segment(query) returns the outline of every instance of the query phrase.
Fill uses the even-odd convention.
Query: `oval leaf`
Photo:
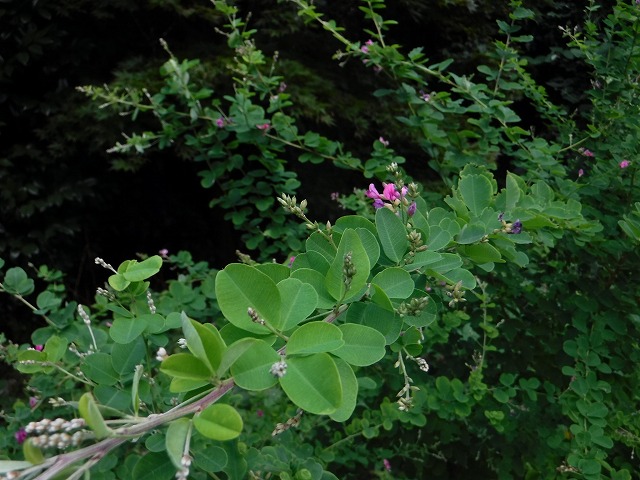
[[[287,355],[300,354],[308,354],[333,351],[344,345],[341,329],[332,324],[320,321],[315,321],[303,325],[294,331],[287,343],[286,350]]]
[[[231,440],[239,436],[243,427],[243,422],[241,416],[234,408],[229,405],[223,404],[213,404],[204,409],[200,414],[194,416],[193,422],[196,429],[204,436],[211,439],[219,441],[224,441]]]
[[[343,335],[344,345],[331,353],[341,358],[350,364],[358,366],[367,366],[375,363],[384,357],[386,341],[384,335],[373,328],[362,325],[348,323],[338,326]]]
[[[263,390],[271,387],[277,383],[277,379],[269,372],[272,365],[280,360],[280,355],[270,346],[262,340],[253,339],[254,345],[238,357],[231,367],[231,372],[234,377],[235,383],[242,388],[249,390]]]
[[[381,245],[386,256],[395,263],[399,263],[403,257],[409,246],[407,238],[406,228],[398,216],[386,208],[381,208],[376,211],[375,217],[375,221]]]
[[[162,264],[162,259],[159,255],[155,255],[140,262],[130,262],[127,266],[126,271],[123,273],[124,279],[130,282],[135,282],[144,280],[154,275],[160,271]]]

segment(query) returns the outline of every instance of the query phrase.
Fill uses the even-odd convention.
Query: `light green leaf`
[[[47,340],[45,344],[44,351],[47,356],[47,361],[55,363],[62,359],[64,355],[67,351],[69,343],[65,338],[54,335]]]
[[[344,345],[341,330],[335,325],[320,321],[316,321],[307,323],[295,330],[289,339],[286,350],[287,355],[302,354],[304,355],[314,353],[325,352],[329,352],[337,349]]]
[[[180,418],[170,423],[165,436],[165,447],[168,456],[177,470],[183,468],[182,461],[186,440],[191,436],[191,420],[187,418]]]
[[[342,334],[344,345],[330,353],[341,358],[352,365],[361,366],[367,366],[375,363],[384,357],[386,341],[384,336],[375,329],[367,326],[350,323],[346,323],[338,327]]]
[[[491,201],[493,188],[490,181],[483,175],[472,174],[461,177],[458,185],[458,189],[465,203],[473,215],[477,216],[481,213],[483,209],[489,206]]]
[[[140,262],[131,261],[127,266],[126,271],[123,273],[124,279],[130,282],[135,282],[144,280],[154,275],[159,272],[162,266],[162,259],[159,255],[155,255]]]
[[[251,266],[242,264],[230,264],[216,275],[216,292],[219,306],[224,316],[232,323],[238,327],[253,332],[263,334],[268,332],[265,326],[254,323],[247,313],[249,308],[253,308],[259,317],[272,325],[280,323],[281,299],[280,294],[275,283],[270,277]]]
[[[213,375],[219,367],[223,352],[226,347],[217,329],[212,325],[208,324],[210,328],[194,320],[188,318],[186,313],[182,312],[181,316],[182,324],[182,328],[187,344],[187,348],[208,367]]]
[[[187,353],[177,353],[168,357],[161,363],[160,370],[164,373],[170,376],[193,380],[208,381],[211,377],[211,372],[206,364],[199,359],[192,355]]]
[[[348,229],[342,235],[335,258],[325,278],[325,285],[328,291],[334,299],[347,301],[362,290],[365,286],[370,270],[369,258],[358,235],[354,230]],[[355,275],[352,277],[350,287],[346,290],[343,278],[344,263],[345,257],[350,252],[352,262],[355,269]]]
[[[221,441],[227,441],[238,437],[242,431],[243,425],[242,418],[235,408],[229,405],[216,403],[209,406],[193,418],[194,427],[204,436],[210,439]]]
[[[282,388],[292,402],[299,407],[311,413],[319,415],[335,413],[342,403],[342,385],[336,364],[327,353],[318,353],[308,356],[287,358],[287,373],[279,379]]]
[[[382,288],[387,296],[391,298],[398,298],[403,299],[408,297],[413,291],[415,287],[414,283],[409,273],[404,269],[397,267],[391,267],[383,270],[374,276],[371,282]]]
[[[255,265],[256,269],[270,277],[276,284],[283,280],[289,278],[291,270],[288,266],[276,263],[267,263],[265,264]]]
[[[376,211],[375,220],[378,234],[382,248],[386,256],[395,263],[399,263],[408,249],[408,244],[406,228],[398,216],[386,208],[381,208]]]
[[[516,176],[511,172],[507,172],[506,183],[506,197],[505,212],[508,214],[512,212],[516,207],[520,198],[522,192],[519,186]]]
[[[314,232],[306,241],[306,248],[307,252],[312,251],[318,252],[326,259],[328,263],[332,263],[335,257],[336,253],[336,249],[320,232]]]
[[[85,421],[87,425],[94,433],[97,439],[101,439],[109,435],[110,430],[107,426],[91,393],[85,392],[78,401],[78,410],[80,415]]]
[[[0,473],[9,473],[7,472],[22,470],[30,467],[34,465],[33,463],[26,461],[20,461],[2,460],[0,463]],[[43,456],[42,460],[43,462],[44,458]]]
[[[331,419],[338,422],[344,422],[350,418],[356,406],[358,390],[358,382],[351,366],[341,359],[339,358],[334,358],[334,359],[340,378],[343,396],[342,402],[339,408],[330,415]]]
[[[315,270],[307,268],[303,268],[292,271],[291,278],[295,278],[301,280],[303,283],[311,285],[315,290],[318,297],[318,301],[317,308],[322,309],[329,309],[334,307],[335,301],[328,292],[325,283],[326,276]]]
[[[318,303],[318,296],[313,286],[306,284],[295,278],[289,278],[278,283],[277,287],[280,293],[282,301],[281,307],[280,324],[273,327],[280,330],[286,331],[294,327],[307,318],[315,310]]]
[[[235,383],[242,388],[255,391],[264,390],[271,387],[277,383],[277,378],[270,373],[270,369],[272,365],[280,360],[280,355],[269,345],[262,340],[254,339],[246,339],[254,342],[253,346],[237,357],[231,368],[231,372],[234,377]]]
[[[463,226],[459,232],[456,238],[457,243],[462,244],[472,244],[480,241],[484,237],[486,232],[486,228],[482,225],[477,223],[471,223]]]
[[[374,304],[357,302],[349,306],[347,313],[347,322],[351,323],[360,324],[373,328],[382,334],[385,338],[387,346],[396,341],[400,334],[404,322],[393,312]]]
[[[132,283],[126,279],[123,274],[118,273],[108,277],[108,283],[114,290],[119,291],[123,291]]]
[[[423,253],[432,253],[436,251],[446,247],[452,240],[452,234],[442,228],[438,225],[430,227],[430,234],[428,239],[425,243],[429,251]]]
[[[15,294],[23,296],[27,295],[33,292],[34,288],[34,281],[28,277],[25,271],[19,267],[14,267],[7,270],[4,279],[2,283],[5,290],[6,291],[11,294]]]
[[[25,459],[31,464],[37,465],[42,463],[46,460],[40,448],[36,446],[32,442],[34,441],[29,437],[23,444],[23,454]]]
[[[146,353],[146,346],[144,341],[140,336],[131,342],[126,344],[114,344],[112,348],[111,362],[114,369],[119,375],[134,373],[135,366],[143,361]]]

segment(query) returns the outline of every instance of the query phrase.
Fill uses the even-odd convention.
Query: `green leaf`
[[[29,463],[29,467],[31,464],[36,465],[43,463],[46,460],[40,448],[34,445],[31,438],[28,438],[23,444],[23,449],[22,447],[24,457]]]
[[[403,319],[405,324],[419,328],[428,326],[437,320],[438,308],[436,301],[429,295],[422,291],[415,289],[412,298],[416,298],[429,297],[429,300],[426,306],[418,316],[407,315]]]
[[[377,285],[384,290],[384,293],[391,298],[398,298],[402,299],[406,298],[412,294],[415,287],[414,283],[409,273],[404,269],[397,267],[391,267],[383,270],[376,275],[370,282]]]
[[[65,338],[53,335],[45,342],[44,351],[47,356],[47,361],[55,363],[62,359],[65,353],[67,352],[69,343]]]
[[[98,352],[99,353],[94,353],[84,358],[84,362],[81,366],[81,371],[85,374],[87,378],[99,384],[108,385],[115,385],[120,379],[118,373],[113,369],[111,355]]]
[[[207,324],[210,328],[194,320],[188,318],[186,313],[182,312],[181,316],[182,324],[182,328],[187,344],[187,348],[208,367],[211,373],[214,375],[220,364],[221,359],[226,346],[219,333],[213,325]]]
[[[216,373],[218,377],[223,376],[230,367],[234,364],[236,360],[248,350],[254,346],[256,338],[243,338],[233,343],[224,351],[220,365]]]
[[[392,343],[399,337],[402,328],[403,322],[394,312],[390,311],[371,303],[364,303],[358,302],[349,306],[347,313],[347,322],[364,325],[373,328],[382,334],[385,338],[387,346]]]
[[[171,376],[185,379],[207,381],[211,378],[211,372],[206,364],[199,359],[192,355],[187,353],[178,353],[168,357],[161,363],[160,370],[164,373]]]
[[[470,244],[478,242],[484,237],[486,232],[486,228],[482,225],[477,223],[471,223],[463,226],[458,234],[456,239],[457,243],[462,244]]]
[[[376,235],[369,230],[364,228],[358,228],[354,231],[356,231],[368,256],[370,265],[375,265],[379,259],[380,255],[380,245],[378,242]]]
[[[225,450],[217,446],[209,446],[195,445],[191,451],[196,466],[206,472],[217,472],[222,470],[228,463],[228,457]]]
[[[361,366],[366,366],[374,364],[384,357],[386,341],[384,336],[379,332],[373,328],[367,326],[350,323],[346,323],[338,327],[342,334],[344,345],[331,353],[341,358],[352,365]]]
[[[242,431],[243,423],[241,416],[232,406],[224,404],[211,404],[193,418],[194,427],[204,436],[210,439],[221,441],[227,441],[238,437]]]
[[[342,403],[342,385],[336,364],[327,353],[318,353],[308,356],[287,358],[287,373],[279,379],[282,388],[292,402],[299,407],[311,413],[319,415],[335,413]]]
[[[113,322],[109,330],[109,335],[116,343],[123,344],[128,344],[132,342],[137,338],[140,337],[147,327],[147,322],[139,317],[130,318],[120,317],[116,317]]]
[[[321,233],[315,232],[307,239],[305,244],[307,252],[312,251],[318,252],[320,254],[326,259],[328,263],[332,263],[335,257],[336,253],[336,247],[331,244]]]
[[[425,250],[427,251],[417,252],[413,258],[413,262],[409,264],[404,265],[403,269],[410,271],[433,264],[441,260],[442,258],[441,254],[433,251]]]
[[[125,280],[129,282],[136,282],[144,280],[158,273],[162,266],[162,259],[159,255],[155,255],[140,262],[131,261],[127,266],[126,270],[123,274]]]
[[[98,440],[103,438],[109,435],[110,430],[107,426],[91,393],[85,392],[78,401],[78,410],[80,415],[85,421],[87,425],[94,433]]]
[[[308,322],[295,330],[287,342],[286,351],[287,355],[302,354],[304,355],[314,353],[325,352],[329,352],[337,349],[344,345],[341,331],[337,326],[322,321]]]
[[[256,269],[270,277],[276,284],[289,277],[291,272],[291,270],[288,266],[275,263],[265,263],[267,264],[255,265]]]
[[[338,422],[343,422],[349,419],[356,407],[358,390],[358,382],[351,366],[343,360],[334,358],[334,359],[340,378],[343,396],[341,405],[337,410],[330,415],[331,419]]]
[[[395,263],[399,263],[407,250],[409,245],[405,226],[397,215],[386,208],[381,208],[376,211],[375,220],[378,234],[383,251],[388,258]]]
[[[318,299],[317,309],[330,309],[334,307],[335,301],[329,293],[325,284],[325,280],[326,276],[315,270],[307,268],[301,268],[293,271],[291,274],[291,278],[299,279],[304,283],[312,286],[316,292]]]
[[[273,327],[286,332],[303,321],[316,309],[318,302],[318,296],[313,286],[306,284],[295,278],[289,278],[278,283],[277,287],[280,293],[282,301],[281,307],[280,324]]]
[[[482,264],[492,262],[504,262],[500,253],[495,247],[487,243],[479,243],[481,244],[469,245],[459,247],[460,253],[475,263]]]
[[[510,214],[516,207],[519,201],[522,192],[520,188],[518,183],[517,178],[513,173],[507,172],[505,193],[506,191],[505,213]]]
[[[253,346],[240,355],[231,366],[231,372],[237,385],[247,390],[264,390],[271,387],[277,383],[277,378],[270,373],[270,369],[272,365],[280,360],[280,355],[268,344],[262,340],[254,339],[247,339],[247,341],[253,341]]]
[[[342,235],[335,258],[325,278],[325,285],[328,291],[334,299],[347,301],[360,293],[365,286],[370,270],[369,258],[358,235],[354,230],[348,229]],[[350,287],[346,290],[343,278],[344,263],[345,257],[349,253],[351,253],[351,258],[356,274],[352,277]]]
[[[114,290],[119,291],[123,291],[132,283],[126,279],[123,274],[118,273],[110,276],[108,279],[109,284]]]
[[[430,227],[430,233],[428,239],[425,243],[429,251],[423,253],[432,253],[445,247],[452,241],[453,237],[451,233],[445,230],[438,225]]]
[[[247,313],[249,308],[253,308],[259,317],[270,324],[280,324],[281,298],[275,282],[267,275],[250,266],[242,264],[230,264],[216,275],[216,292],[219,306],[224,316],[232,323],[238,327],[252,332],[264,334],[269,331],[264,326],[254,323]]]
[[[126,344],[114,344],[112,348],[111,357],[112,366],[119,375],[134,373],[135,366],[143,361],[146,353],[146,345],[144,341],[140,336],[131,342]]]
[[[6,292],[13,294],[24,296],[33,292],[34,288],[34,281],[28,277],[25,271],[19,267],[14,267],[7,270],[2,284]]]
[[[176,469],[180,469],[183,468],[182,461],[185,444],[188,439],[191,435],[191,420],[187,418],[180,418],[170,423],[165,436],[165,444],[166,452]]]
[[[43,311],[47,311],[53,309],[57,307],[62,303],[62,299],[53,293],[45,290],[38,295],[36,301],[37,308]]]
[[[429,265],[427,271],[431,271],[443,274],[462,266],[462,261],[461,257],[457,254],[443,253],[440,260]]]
[[[175,469],[171,461],[164,452],[155,453],[151,452],[140,458],[133,469],[132,476],[132,480],[171,480],[175,475]]]
[[[39,372],[46,368],[41,365],[41,362],[47,362],[47,355],[44,351],[31,350],[23,350],[18,353],[17,358],[18,361],[15,367],[19,372],[30,374]]]
[[[479,216],[483,209],[490,205],[493,191],[493,188],[490,181],[484,175],[470,174],[461,177],[458,185],[458,189],[466,205],[474,216]]]

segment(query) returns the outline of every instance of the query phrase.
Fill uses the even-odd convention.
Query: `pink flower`
[[[262,418],[264,415],[264,411],[260,409],[259,408],[256,412],[257,416],[260,418]]]
[[[365,43],[366,44],[361,47],[361,52],[366,54],[369,53],[369,46],[373,45],[374,42],[370,39],[365,42]]]
[[[421,93],[420,97],[423,101],[428,102],[430,101],[430,94],[426,93],[425,93],[421,91],[420,93]]]
[[[407,214],[412,217],[415,213],[417,209],[417,205],[416,202],[412,202],[410,206],[409,206],[407,210]]]
[[[27,438],[27,434],[24,428],[20,428],[15,434],[15,438],[18,444],[22,444],[26,439]]]
[[[587,157],[594,157],[594,153],[589,150],[581,147],[578,150],[581,154]]]
[[[164,248],[160,250],[159,250],[158,254],[159,253],[161,257],[166,258],[168,257],[168,253],[169,253],[168,249]]]
[[[288,267],[291,268],[294,262],[296,257],[295,256],[291,256],[289,260]]]
[[[620,162],[619,165],[620,168],[623,169],[627,168],[631,163],[631,162],[627,160],[624,160]]]
[[[383,459],[383,463],[385,470],[390,472],[391,470],[391,465],[388,459]]]
[[[389,145],[389,141],[388,141],[383,137],[382,136],[378,139],[380,143],[381,143],[386,147],[390,146]]]
[[[33,396],[29,398],[29,405],[32,409],[36,406],[38,402],[38,398]]]
[[[44,348],[44,346],[42,345],[36,345],[35,344],[34,349],[38,351],[42,351]]]
[[[373,183],[369,185],[369,188],[367,192],[366,191],[366,196],[373,199],[380,199],[381,197],[380,193],[377,190],[374,184]]]
[[[269,123],[266,123],[262,124],[256,125],[256,129],[257,128],[260,130],[266,131],[270,128],[270,124]]]
[[[584,175],[584,171],[583,169],[579,169],[578,172],[578,177],[582,177]]]
[[[220,128],[223,128],[226,124],[225,120],[222,117],[215,120],[216,125]]]

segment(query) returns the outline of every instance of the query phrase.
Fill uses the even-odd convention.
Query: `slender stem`
[[[34,312],[38,312],[38,309],[28,301],[21,295],[16,293],[12,293],[7,291],[2,283],[0,283],[0,287],[1,291],[8,293],[13,296],[24,304],[28,307]],[[51,326],[56,326],[54,322],[45,315],[41,315],[47,323]]]

